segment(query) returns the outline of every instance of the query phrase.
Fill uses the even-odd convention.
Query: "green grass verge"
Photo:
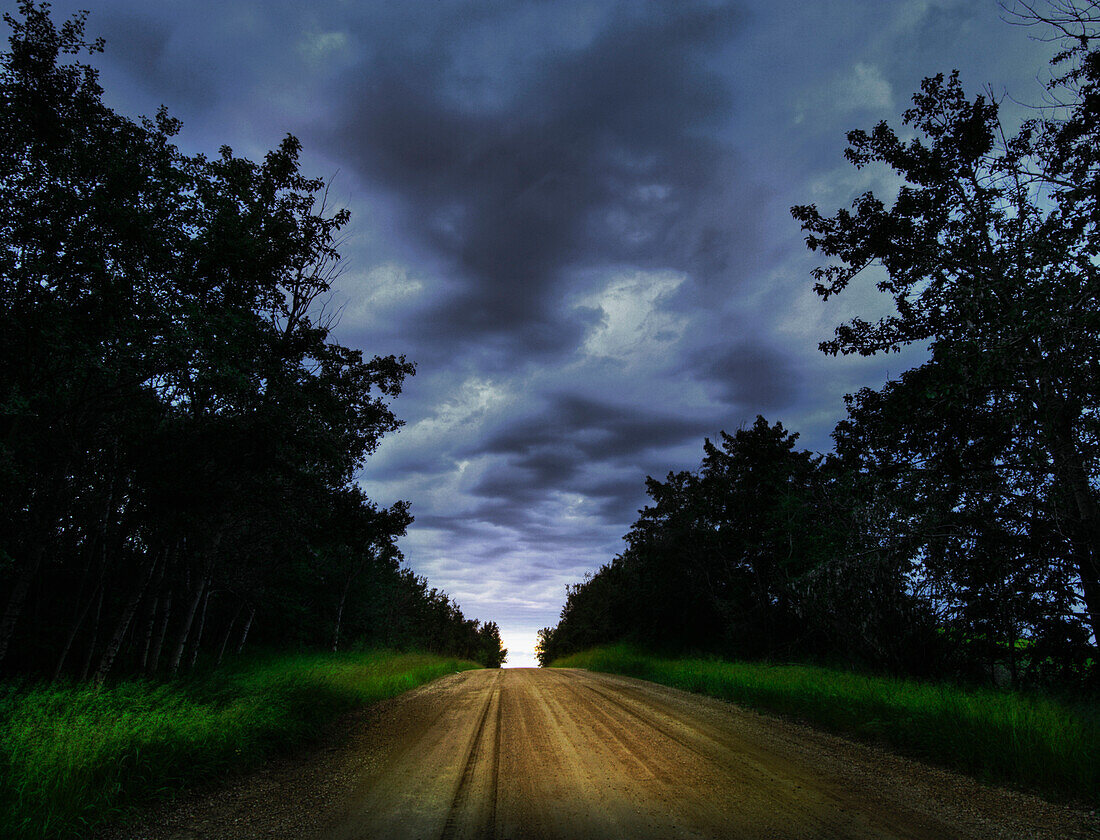
[[[127,682],[99,689],[89,686],[24,686],[0,683],[0,837],[22,839],[83,837],[90,827],[130,811],[138,803],[174,793],[186,785],[260,763],[269,754],[308,741],[327,722],[346,710],[394,696],[447,673],[479,667],[476,663],[417,653],[368,652],[364,653],[268,656],[200,677],[171,683]]]
[[[884,743],[908,755],[965,772],[982,780],[1041,791],[1045,794],[1094,802],[1100,801],[1100,711],[1095,706],[1065,703],[1038,695],[978,689],[860,674],[831,668],[653,657],[629,646],[605,646],[555,660],[552,667],[576,667],[631,676],[797,718],[826,729]]]

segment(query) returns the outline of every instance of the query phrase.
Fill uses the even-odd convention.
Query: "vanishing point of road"
[[[153,840],[201,840],[205,838],[291,838],[295,840],[450,839],[725,838],[732,840],[842,840],[846,838],[953,840],[1095,837],[1089,813],[1000,789],[795,724],[751,713],[732,705],[632,679],[565,669],[507,669],[462,672],[427,685],[361,714],[310,757],[240,780],[226,791],[175,806],[129,837]]]

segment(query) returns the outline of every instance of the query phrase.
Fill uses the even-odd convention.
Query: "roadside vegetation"
[[[300,743],[339,712],[389,696],[456,669],[499,666],[505,657],[497,624],[466,617],[450,597],[407,568],[397,542],[413,519],[408,501],[378,504],[364,494],[357,477],[383,438],[403,425],[391,408],[415,366],[401,355],[370,355],[338,342],[327,306],[341,265],[337,246],[350,214],[326,203],[326,185],[299,172],[300,143],[289,135],[259,162],[241,158],[225,145],[215,156],[185,154],[174,143],[182,124],[162,109],[154,118],[134,120],[109,108],[92,61],[104,42],[85,37],[86,11],[55,24],[48,2],[22,0],[2,16],[10,34],[0,58],[0,573],[0,838],[87,836],[87,829],[143,801],[257,762],[270,753]],[[391,648],[427,653],[351,653]]]
[[[695,658],[662,658],[625,645],[611,645],[580,652],[555,660],[552,667],[574,667],[630,676],[796,718],[822,728],[889,745],[910,756],[967,773],[985,781],[1036,790],[1052,796],[1100,802],[1100,712],[1093,706],[1034,694],[924,682],[808,665],[782,665]]]
[[[368,354],[338,342],[327,306],[341,265],[337,246],[349,212],[326,207],[326,185],[299,172],[300,143],[291,135],[257,163],[223,148],[214,156],[184,154],[173,142],[182,125],[162,110],[154,119],[135,120],[108,108],[96,69],[80,60],[103,50],[103,42],[85,37],[85,12],[55,24],[48,3],[25,0],[5,15],[9,49],[0,53],[0,544],[0,677],[97,682],[133,677],[168,678],[232,658],[252,646],[282,650],[405,647],[498,664],[504,656],[496,624],[466,617],[450,598],[405,567],[397,542],[413,520],[408,500],[379,504],[364,494],[357,475],[384,437],[403,425],[391,407],[416,367],[402,356]]]
[[[397,543],[413,519],[407,500],[380,505],[363,494],[357,475],[383,438],[403,425],[390,407],[416,366],[400,355],[369,355],[338,342],[326,307],[341,260],[336,245],[350,214],[326,205],[326,185],[299,172],[300,143],[290,135],[258,163],[238,156],[226,145],[214,156],[184,154],[173,142],[182,125],[162,109],[154,118],[135,120],[108,107],[92,60],[105,44],[85,36],[86,11],[55,24],[48,3],[23,0],[2,18],[10,32],[0,63],[0,601],[0,837],[86,836],[85,829],[142,801],[256,762],[272,751],[299,743],[338,712],[391,695],[461,667],[499,667],[505,656],[497,624],[466,617],[452,599],[406,567]],[[391,648],[427,651],[431,654],[342,653]]]
[[[569,655],[620,642],[675,656],[701,652],[733,662],[802,662],[882,675],[880,684],[819,669],[665,664],[655,671],[739,699],[805,715],[837,728],[878,729],[890,742],[991,778],[1081,792],[1099,789],[1095,715],[1030,697],[1035,693],[1071,697],[1095,709],[1100,688],[1100,155],[1100,3],[1083,0],[1006,4],[1006,14],[1054,44],[1043,108],[1003,118],[994,87],[968,90],[958,71],[927,76],[899,119],[848,132],[845,157],[872,184],[894,184],[879,194],[867,190],[837,210],[806,204],[790,208],[819,264],[806,280],[823,302],[842,295],[860,311],[818,346],[827,355],[869,356],[907,351],[920,363],[876,389],[866,387],[843,398],[848,414],[834,428],[830,453],[798,449],[798,433],[765,416],[705,442],[699,467],[645,479],[649,502],[625,536],[623,551],[568,589],[558,624],[540,631],[539,662],[570,662]],[[989,689],[926,688],[905,679]]]
[[[267,756],[314,739],[320,728],[344,711],[394,696],[443,675],[480,666],[471,661],[419,653],[351,652],[342,654],[263,655],[214,672],[171,682],[130,681],[99,687],[88,684],[21,685],[13,682],[0,687],[0,836],[15,839],[85,837],[92,826],[122,816],[139,803],[171,795],[186,786],[260,764]]]

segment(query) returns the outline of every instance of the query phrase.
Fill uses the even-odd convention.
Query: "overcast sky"
[[[416,521],[400,544],[411,567],[454,597],[467,615],[500,623],[512,665],[531,665],[537,628],[556,623],[567,585],[612,558],[645,499],[644,477],[698,466],[704,437],[747,424],[758,414],[784,422],[810,450],[826,452],[846,394],[919,363],[919,354],[862,360],[828,358],[815,349],[845,317],[883,311],[870,282],[826,306],[813,293],[809,272],[815,264],[788,207],[809,202],[831,212],[869,188],[888,196],[897,184],[881,170],[856,171],[842,159],[846,130],[898,119],[923,77],[958,68],[970,92],[990,84],[1012,120],[1023,112],[1014,102],[1038,103],[1051,47],[1010,23],[995,0],[744,0],[740,2],[569,0],[197,0],[181,3],[116,0],[54,0],[55,19],[90,5],[89,35],[106,38],[106,52],[97,58],[110,105],[129,116],[153,114],[162,103],[185,124],[178,142],[185,151],[214,153],[222,144],[257,159],[289,132],[303,140],[305,174],[331,179],[334,200],[352,210],[335,303],[344,306],[336,337],[371,354],[406,354],[419,368],[394,407],[407,425],[385,441],[361,478],[366,491],[381,504],[409,498]]]

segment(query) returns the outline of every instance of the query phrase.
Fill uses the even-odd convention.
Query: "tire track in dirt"
[[[159,814],[156,823],[109,840],[578,840],[673,838],[756,840],[1097,840],[1095,814],[1001,789],[796,724],[756,714],[727,703],[628,678],[570,670],[515,669],[458,673],[380,705],[345,736],[348,745],[256,777],[253,793],[246,782],[206,804],[190,801],[180,815]]]
[[[440,838],[444,840],[453,840],[460,837],[493,838],[495,830],[500,759],[501,719],[500,689],[494,689],[488,697],[468,750],[468,754]],[[479,777],[477,770],[482,764],[488,767],[487,778]],[[486,735],[486,723],[490,720],[491,733]]]
[[[441,797],[437,827],[387,818],[386,808],[407,808],[407,799],[373,796],[368,807],[323,828],[315,840],[419,837],[445,840],[529,838],[737,838],[741,840],[843,840],[970,840],[999,837],[1015,840],[1042,835],[996,824],[1005,814],[1004,806],[964,807],[909,778],[853,767],[850,757],[823,754],[800,738],[771,731],[784,725],[726,705],[634,680],[569,670],[511,670],[471,676],[463,690],[456,687],[450,701],[463,710],[455,719],[441,718],[434,725],[456,725],[464,734],[449,797]],[[444,780],[448,766],[431,746],[448,740],[430,731],[409,732],[410,739],[430,745],[419,751],[420,765],[380,770],[378,783],[384,790],[396,774],[414,789],[429,790],[413,774]],[[874,756],[864,748],[863,762]]]
[[[628,690],[605,689],[586,681],[581,686],[585,693],[594,695],[653,733],[686,751],[710,769],[709,777],[719,773],[727,780],[737,778],[739,795],[751,811],[769,813],[773,822],[786,824],[797,822],[813,824],[812,833],[825,837],[879,837],[887,827],[891,836],[930,840],[951,836],[943,825],[925,826],[910,818],[908,825],[897,824],[887,814],[871,820],[858,802],[826,780],[788,762],[775,750],[765,753],[753,748],[744,738],[733,738],[730,734],[666,712],[659,702],[639,700]]]
[[[631,704],[583,679],[576,685],[568,685],[581,703],[587,705],[637,741],[642,741],[651,766],[658,766],[654,776],[682,795],[671,804],[680,825],[698,825],[702,836],[712,836],[708,831],[716,825],[725,825],[734,837],[756,837],[761,828],[759,814],[768,815],[763,822],[779,831],[807,831],[814,837],[879,837],[882,831],[870,830],[859,810],[847,808],[842,798],[785,768],[778,756],[771,757],[778,766],[769,766],[753,759],[743,743],[699,736],[697,728],[683,724],[641,704]],[[937,840],[944,835],[939,827],[930,835],[914,828],[897,836],[922,840]],[[639,738],[638,726],[653,736]],[[657,765],[655,755],[663,760]]]

